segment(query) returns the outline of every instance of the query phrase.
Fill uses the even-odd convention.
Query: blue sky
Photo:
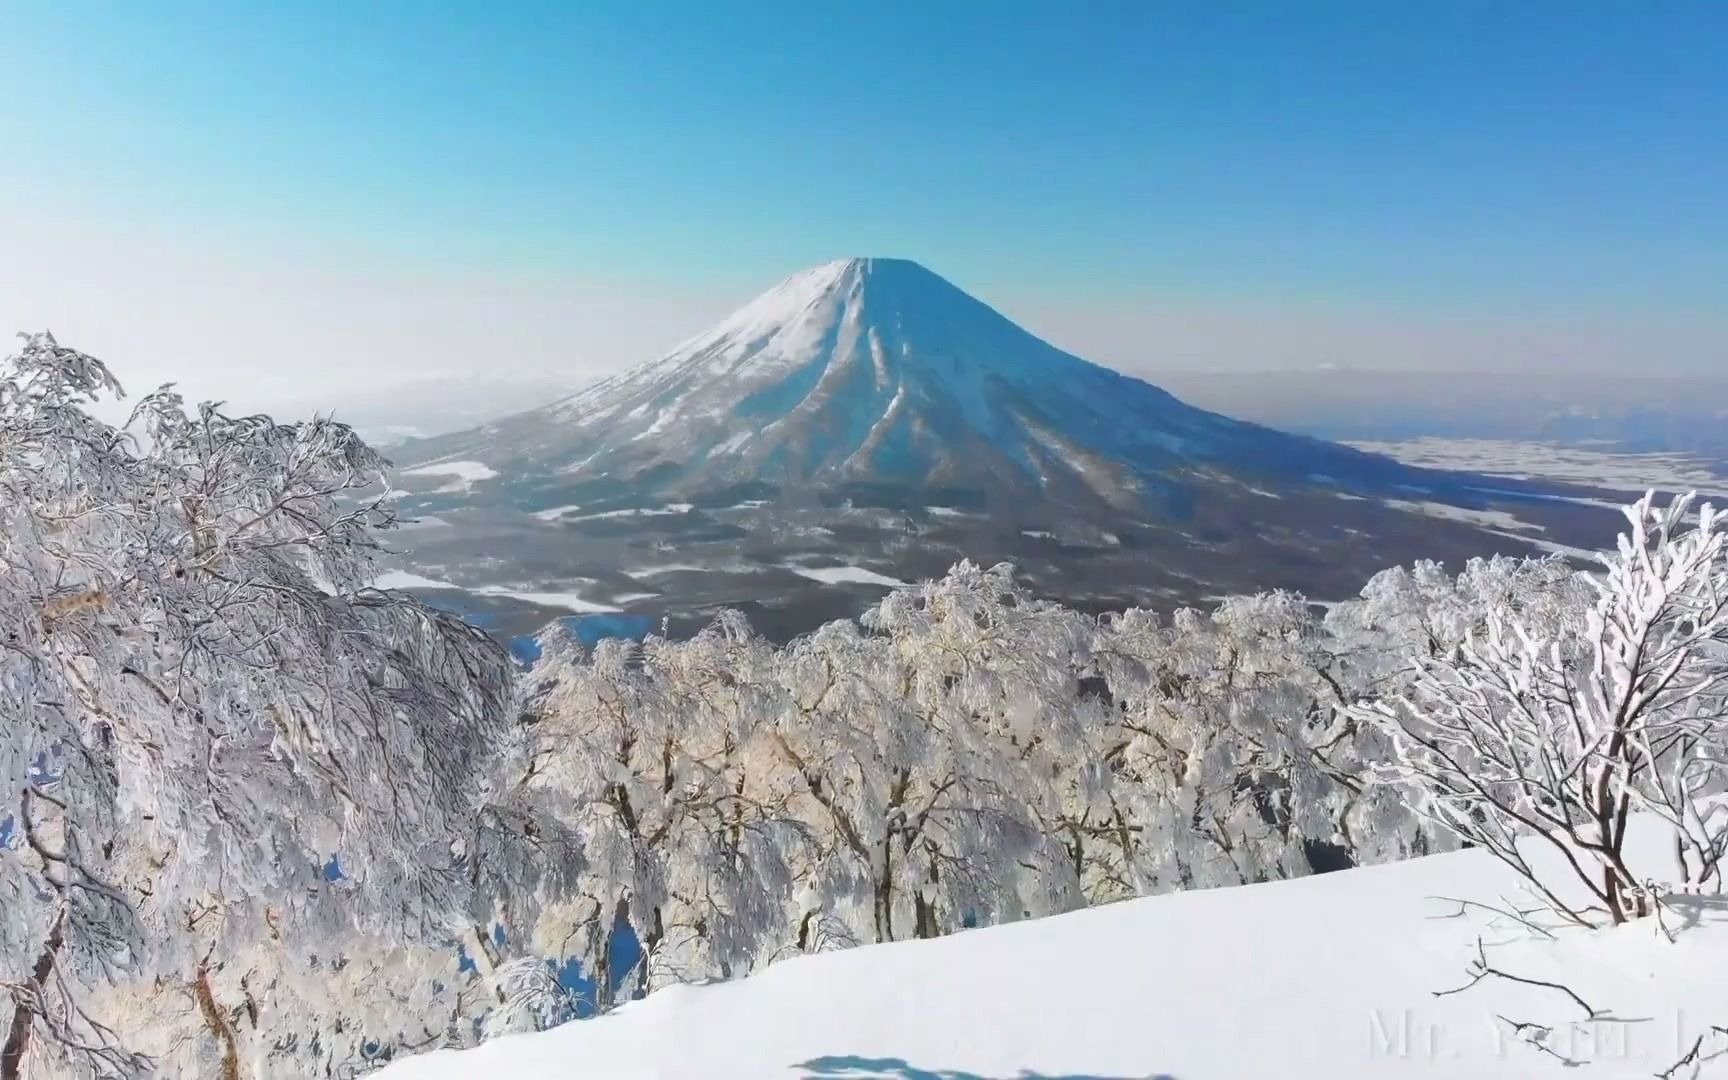
[[[278,375],[288,353],[320,350],[307,372],[616,367],[674,343],[796,267],[851,253],[913,256],[1073,350],[1122,367],[1275,366],[1312,362],[1407,366],[1707,369],[1728,359],[1728,7],[1720,4],[1075,4],[947,3],[19,4],[1,7],[0,220],[15,253],[0,280],[0,317],[137,355],[146,370],[257,365]],[[509,356],[480,357],[502,330]]]

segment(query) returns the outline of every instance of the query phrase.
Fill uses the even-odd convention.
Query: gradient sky
[[[0,5],[0,324],[40,328],[105,357],[133,384],[177,376],[194,392],[231,396],[470,371],[596,373],[652,357],[796,268],[853,253],[914,257],[1069,350],[1129,370],[1310,365],[1703,372],[1728,366],[1728,5],[1611,2],[1391,4],[931,3],[43,3]]]

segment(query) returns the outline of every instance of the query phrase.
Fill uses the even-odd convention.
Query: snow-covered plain
[[[562,505],[534,511],[531,516],[543,521],[554,522],[567,514],[574,513],[582,508],[578,505]]]
[[[838,584],[849,583],[878,585],[893,588],[906,587],[907,582],[861,567],[847,565],[815,568],[791,565],[787,567],[800,577],[828,584]]]
[[[488,585],[471,590],[479,595],[507,597],[546,607],[560,608],[579,613],[612,613],[620,610],[617,606],[588,600],[576,592],[521,589]]]
[[[691,564],[672,563],[633,568],[623,571],[626,575],[640,579],[678,572],[707,572],[715,568]]]
[[[1390,442],[1357,441],[1347,445],[1421,467],[1459,470],[1524,479],[1542,478],[1634,493],[1650,489],[1718,491],[1728,490],[1728,482],[1705,462],[1692,455],[1678,452],[1623,453],[1606,446],[1602,449],[1528,441],[1466,438],[1455,439],[1430,436]]]
[[[1383,501],[1383,505],[1409,513],[1481,525],[1485,528],[1514,531],[1543,531],[1542,526],[1525,522],[1513,515],[1504,511],[1463,508],[1430,501],[1416,501],[1389,499]]]
[[[493,479],[499,475],[497,471],[481,462],[468,460],[457,460],[432,463],[404,470],[402,476],[451,477],[450,482],[425,494],[464,494],[470,491],[476,482]]]
[[[1665,920],[1672,942],[1649,919],[1610,931],[1557,930],[1552,941],[1499,916],[1440,896],[1497,906],[1518,898],[1517,881],[1487,853],[1474,850],[1298,880],[1162,896],[946,937],[786,960],[747,980],[663,990],[600,1019],[405,1061],[384,1071],[385,1080],[548,1080],[565,1077],[650,1078],[890,1077],[899,1080],[975,1080],[1012,1077],[1333,1080],[1523,1080],[1542,1076],[1648,1077],[1668,1068],[1704,1035],[1703,1053],[1728,1044],[1710,1028],[1728,1024],[1728,897],[1677,898]],[[1489,965],[1513,975],[1564,984],[1605,1017],[1592,1023],[1563,992],[1491,977],[1461,994],[1435,995],[1465,984],[1480,941]],[[1520,1041],[1512,1021],[1553,1025],[1552,1048],[1591,1067],[1576,1070]],[[1706,1063],[1700,1077],[1728,1075],[1727,1057]],[[1643,861],[1657,874],[1662,860],[1647,844]]]
[[[474,461],[448,461],[424,465],[405,470],[403,475],[452,476],[464,481],[473,482],[495,478],[498,474],[494,469],[480,462]]]
[[[548,608],[559,608],[576,613],[613,613],[622,610],[616,604],[656,597],[659,593],[629,593],[616,598],[616,603],[603,603],[586,599],[577,592],[489,585],[470,588],[409,571],[394,569],[379,574],[371,583],[374,588],[385,589],[456,590],[482,596],[505,597]]]
[[[434,515],[428,514],[423,514],[401,520],[397,523],[397,529],[408,530],[449,527],[450,522]]]
[[[408,571],[398,570],[388,570],[377,576],[372,583],[373,587],[380,589],[458,589],[461,587],[450,583]]]
[[[578,515],[565,515],[562,520],[571,521],[579,521],[639,517],[649,517],[687,514],[693,509],[693,505],[688,503],[675,503],[657,508],[630,508],[610,510]],[[571,507],[566,510],[576,510],[580,507]]]

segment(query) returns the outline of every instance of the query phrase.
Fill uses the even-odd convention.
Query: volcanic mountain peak
[[[909,259],[851,258],[820,264],[787,277],[707,331],[685,341],[662,358],[603,381],[555,406],[562,417],[580,422],[618,418],[618,407],[645,387],[675,382],[686,389],[717,380],[743,386],[819,365],[841,368],[867,360],[880,388],[892,383],[890,368],[946,360],[951,369],[960,358],[982,361],[995,368],[1032,357],[1074,362],[936,274]],[[814,370],[805,370],[805,382],[821,383]]]
[[[855,258],[821,264],[788,277],[715,326],[660,357],[535,412],[431,444],[428,450],[523,466],[531,473],[635,485],[644,494],[686,495],[739,484],[831,488],[859,484],[1030,494],[1070,505],[1157,514],[1169,511],[1198,468],[1305,482],[1310,472],[1339,477],[1380,471],[1381,462],[1344,449],[1267,431],[1184,405],[1156,387],[1080,359],[1048,344],[923,266],[903,259]]]
[[[1017,486],[1042,483],[1054,454],[1070,472],[1080,460],[1128,445],[1169,452],[1222,420],[1181,406],[1157,389],[1093,365],[1052,347],[919,264],[901,259],[856,258],[823,264],[787,278],[714,327],[657,360],[606,380],[542,411],[539,420],[562,429],[572,460],[613,476],[677,472],[677,485],[816,479]],[[1113,491],[1139,484],[1120,476],[1106,485]]]

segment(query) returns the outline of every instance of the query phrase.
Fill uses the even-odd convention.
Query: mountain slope
[[[875,946],[788,960],[742,981],[661,991],[603,1018],[406,1061],[384,1071],[382,1080],[540,1080],[575,1075],[666,1080],[765,1080],[776,1077],[872,1077],[899,1080],[983,1080],[987,1078],[1239,1080],[1269,1076],[1290,1080],[1523,1080],[1546,1076],[1650,1077],[1673,1065],[1701,1035],[1707,1051],[1728,1046],[1709,1029],[1728,1020],[1718,974],[1728,959],[1728,920],[1719,897],[1676,897],[1673,925],[1685,925],[1671,944],[1648,921],[1605,932],[1561,931],[1553,941],[1441,896],[1499,905],[1522,896],[1517,881],[1491,855],[1475,850],[1285,882],[1167,895],[935,940]],[[1578,1023],[1578,1008],[1560,992],[1492,978],[1459,995],[1435,996],[1464,984],[1480,939],[1500,971],[1565,984],[1596,1008],[1634,1022]],[[1555,1026],[1551,1046],[1592,1065],[1574,1070],[1522,1043],[1504,1018]],[[1666,864],[1652,829],[1638,857],[1654,869]],[[1697,1074],[1681,1069],[1676,1076],[1728,1076],[1728,1058],[1718,1058]],[[1532,844],[1530,854],[1545,868],[1547,844]]]

